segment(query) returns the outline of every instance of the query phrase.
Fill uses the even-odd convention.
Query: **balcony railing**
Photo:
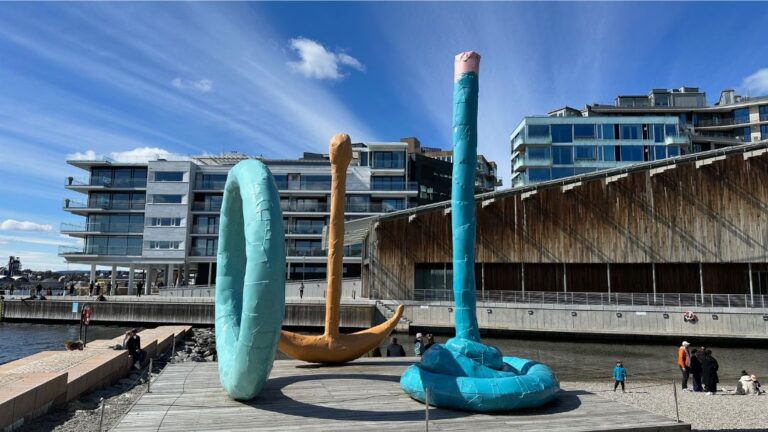
[[[101,177],[81,178],[69,176],[65,178],[65,186],[96,186],[110,188],[146,188],[147,181],[145,178],[137,179],[114,179],[107,177]]]
[[[94,246],[79,247],[67,246],[59,246],[58,254],[62,256],[67,255],[93,255],[116,256],[141,256],[142,252],[141,247],[116,247]]]
[[[344,211],[352,213],[384,213],[401,210],[409,208],[416,207],[416,203],[401,204],[381,203],[347,203]],[[281,210],[285,212],[328,212],[330,209],[327,203],[302,204],[296,203],[281,203]]]
[[[301,190],[320,191],[330,191],[331,187],[331,183],[326,181],[308,182],[292,182],[278,181],[276,183],[278,190],[283,191]],[[418,189],[418,183],[414,182],[408,182],[388,183],[386,188],[378,188],[372,181],[368,189],[360,188],[355,186],[347,188],[347,191],[389,190],[398,191],[398,190],[409,191],[414,191]]]
[[[318,248],[318,249],[293,248],[292,248],[288,248],[286,252],[287,256],[291,256],[293,257],[297,256],[302,257],[323,257],[327,255],[327,251]]]
[[[115,210],[143,210],[145,207],[145,201],[131,201],[127,202],[123,201],[116,201],[106,202],[94,200],[91,200],[87,203],[69,199],[65,199],[62,206],[66,209],[92,209]]]
[[[418,189],[418,184],[415,182],[404,182],[382,183],[377,183],[372,181],[370,186],[370,190],[381,191],[414,191]]]
[[[207,225],[194,225],[192,226],[192,230],[191,232],[195,234],[209,234],[214,235],[218,234],[219,230],[219,229],[218,225],[213,226]]]
[[[217,254],[217,250],[216,248],[204,247],[192,247],[190,250],[190,256],[216,256]]]
[[[768,307],[768,295],[730,294],[707,294],[669,293],[660,294],[644,293],[617,293],[573,292],[508,291],[477,290],[477,298],[482,301],[505,303],[581,305],[643,306],[684,307],[714,307],[735,308],[754,307],[763,308]],[[415,289],[413,300],[424,301],[454,301],[453,291],[442,289]]]
[[[748,117],[741,117],[739,118],[723,118],[703,119],[698,120],[697,128],[698,127],[721,126],[725,126],[745,124],[751,123]]]
[[[291,203],[281,202],[281,211],[306,212],[328,212],[329,209],[326,203]]]
[[[212,211],[217,212],[221,210],[222,203],[218,202],[219,203],[201,202],[193,202],[192,209],[194,211]]]
[[[144,227],[140,224],[110,223],[86,223],[82,224],[62,222],[60,226],[60,232],[88,232],[111,233],[143,233]]]
[[[283,231],[287,234],[322,234],[324,226],[286,226]]]
[[[376,160],[375,157],[370,168],[375,169],[404,169],[405,165],[404,160]]]
[[[194,187],[195,189],[210,190],[223,190],[227,180],[196,180]]]

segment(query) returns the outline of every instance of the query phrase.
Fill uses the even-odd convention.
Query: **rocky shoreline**
[[[104,398],[104,413],[102,430],[107,430],[114,426],[147,389],[147,368],[140,370],[132,370],[128,375],[111,386],[89,393],[26,424],[19,430],[23,432],[82,432],[99,431],[99,424],[101,420],[101,398]],[[170,351],[160,354],[153,361],[153,366],[150,372],[152,382],[168,363],[185,362],[193,361],[198,362],[216,361],[216,353],[214,332],[212,328],[192,329],[192,335],[181,341],[177,341],[175,353]]]

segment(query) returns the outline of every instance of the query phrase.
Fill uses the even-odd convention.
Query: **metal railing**
[[[219,233],[219,226],[217,225],[213,226],[209,225],[193,225],[190,231],[194,234],[208,234],[215,235]]]
[[[142,256],[142,247],[116,247],[94,246],[79,247],[75,246],[60,246],[58,250],[58,255],[90,255],[123,256]]]
[[[146,188],[147,181],[146,178],[126,179],[115,179],[108,177],[96,177],[86,178],[69,176],[64,178],[65,186],[97,186],[109,188]]]
[[[89,232],[112,233],[143,233],[144,228],[143,224],[108,223],[83,223],[79,224],[75,223],[62,222],[60,226],[60,232]]]
[[[694,307],[755,308],[768,308],[768,295],[732,294],[708,294],[670,293],[610,293],[588,292],[552,292],[530,291],[494,291],[488,290],[484,292],[477,290],[477,300],[490,302],[577,305],[649,306]],[[421,301],[454,301],[453,290],[437,289],[416,289],[412,300]]]
[[[120,201],[104,202],[95,200],[91,200],[87,203],[70,199],[64,199],[63,206],[66,210],[67,208],[78,209],[92,209],[115,210],[143,210],[145,207],[145,201]]]
[[[722,126],[738,125],[743,124],[749,124],[750,122],[749,117],[742,117],[740,118],[726,118],[700,119],[697,123],[697,127]]]
[[[221,209],[222,203],[218,202],[219,203],[203,202],[193,202],[192,209],[194,211],[220,211]]]
[[[323,228],[325,227],[321,226],[312,225],[310,226],[285,226],[283,231],[287,234],[322,234]]]

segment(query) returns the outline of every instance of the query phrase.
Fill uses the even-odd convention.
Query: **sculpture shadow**
[[[396,421],[423,421],[425,417],[425,411],[422,407],[408,411],[379,411],[348,409],[325,406],[303,402],[292,398],[286,395],[282,390],[287,386],[305,381],[330,380],[364,380],[381,381],[399,384],[400,376],[390,375],[355,374],[318,374],[320,375],[280,377],[268,380],[266,386],[257,398],[244,404],[260,409],[286,415],[333,420],[343,419],[348,420],[375,421],[387,422]],[[464,417],[472,413],[435,408],[430,408],[430,420],[450,419]],[[342,403],[346,401],[338,399],[333,399],[329,402]],[[361,398],[348,400],[353,403]]]
[[[418,362],[418,360],[409,361],[397,360],[380,360],[382,361],[351,362],[335,364],[329,364],[309,363],[297,365],[294,368],[301,369],[322,369],[329,368],[329,369],[353,366],[357,367],[380,366],[399,366],[406,367]]]

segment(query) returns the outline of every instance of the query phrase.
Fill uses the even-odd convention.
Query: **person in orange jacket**
[[[684,340],[681,345],[678,349],[677,358],[677,363],[682,373],[682,387],[683,391],[687,391],[688,389],[687,385],[689,376],[690,366],[690,356],[689,347],[690,343]]]

